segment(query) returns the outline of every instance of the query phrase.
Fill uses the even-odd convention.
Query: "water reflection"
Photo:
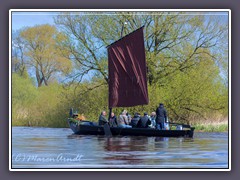
[[[98,137],[99,143],[104,143],[103,145],[105,150],[108,151],[122,151],[120,152],[127,151],[145,151],[147,148],[146,144],[148,144],[148,138],[144,137],[119,137],[115,138],[115,137],[110,138],[106,138]]]
[[[148,138],[144,137],[120,137],[114,138],[99,138],[99,142],[103,141],[104,142],[103,146],[105,151],[107,152],[107,156],[103,158],[103,159],[112,163],[117,163],[121,162],[123,164],[142,164],[143,160],[143,157],[138,154],[137,152],[142,151],[147,151]]]
[[[168,148],[168,144],[169,138],[167,137],[155,137],[155,141],[154,146],[155,144],[155,149],[164,148]]]

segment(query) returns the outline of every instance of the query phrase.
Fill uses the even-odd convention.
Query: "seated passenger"
[[[109,120],[110,127],[117,127],[118,126],[117,119],[114,113],[112,111],[111,116]]]
[[[126,115],[128,119],[128,124],[130,125],[132,117],[131,116],[127,111]]]
[[[98,124],[99,126],[103,126],[104,124],[108,123],[108,121],[106,117],[106,111],[102,111],[101,115],[99,117]]]
[[[152,112],[150,117],[151,123],[149,126],[149,127],[154,128],[156,127],[156,113],[154,112]]]
[[[151,124],[151,120],[150,120],[148,115],[145,111],[144,116],[141,117],[138,124],[138,127],[143,128],[147,128],[149,124],[150,125]]]
[[[135,113],[134,116],[131,121],[130,125],[134,128],[136,128],[140,119],[140,117],[139,113]]]
[[[118,126],[121,127],[126,128],[130,128],[133,126],[128,125],[128,118],[126,114],[126,110],[124,110],[119,117],[119,122]]]

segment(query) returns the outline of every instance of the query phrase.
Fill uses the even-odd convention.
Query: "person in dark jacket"
[[[150,125],[151,124],[151,120],[150,120],[148,115],[145,111],[144,116],[141,117],[138,124],[138,127],[143,128],[147,128],[149,124]]]
[[[133,119],[132,117],[130,125],[134,128],[136,128],[140,119],[140,114],[139,113],[135,113]]]
[[[110,127],[117,127],[118,126],[117,119],[114,113],[112,111],[111,116],[109,120]]]
[[[160,103],[159,107],[156,109],[156,128],[160,130],[164,129],[164,124],[167,120],[167,112],[165,108],[164,107],[163,103]]]
[[[98,122],[99,126],[103,126],[104,124],[108,123],[108,121],[106,117],[106,111],[102,111],[101,116],[100,114]]]

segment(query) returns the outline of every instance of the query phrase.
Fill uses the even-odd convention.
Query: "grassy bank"
[[[219,123],[206,123],[202,124],[204,123],[200,124],[200,123],[192,125],[193,126],[195,127],[195,131],[198,132],[227,132],[228,130],[228,122],[223,122]]]
[[[12,125],[13,127],[16,126],[34,127],[40,127],[57,128],[67,128],[69,127],[67,122],[67,118],[62,118],[56,119],[51,118],[47,119],[36,119],[32,120],[34,119],[29,120],[25,119],[26,120],[12,120]]]

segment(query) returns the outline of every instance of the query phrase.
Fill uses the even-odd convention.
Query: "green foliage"
[[[16,73],[13,73],[12,76],[12,113],[13,125],[16,124],[22,124],[18,121],[22,120],[26,120],[29,116],[30,112],[30,108],[34,103],[37,97],[37,89],[29,78],[25,78],[20,76]],[[25,121],[25,125],[27,125]]]
[[[80,114],[82,114],[89,120],[97,121],[98,117],[103,110],[107,110],[108,106],[107,107],[108,101],[108,88],[102,79],[100,82],[98,81],[91,83],[87,82],[79,84],[72,85],[72,86],[65,90],[64,95],[64,99],[61,100],[65,102],[65,111],[69,112],[69,109],[72,108]]]
[[[52,84],[48,87],[44,87],[38,88],[34,85],[30,79],[21,77],[18,74],[14,73],[12,75],[12,121],[13,125],[30,126],[36,126],[59,127],[66,127],[66,122],[67,114],[64,112],[58,110],[58,106],[60,106],[60,99],[61,101],[60,95],[62,86],[57,84]]]
[[[209,124],[209,125],[200,124],[196,124],[195,126],[194,124],[195,130],[195,131],[204,132],[227,132],[228,130],[228,124],[213,125]]]
[[[219,74],[218,70],[216,66],[213,61],[206,58],[199,62],[197,65],[193,66],[186,71],[181,71],[175,72],[173,76],[168,76],[166,79],[167,84],[164,84],[164,86],[160,87],[160,91],[163,95],[161,101],[165,102],[166,106],[169,110],[169,112],[174,120],[184,120],[189,123],[190,117],[194,115],[195,118],[207,119],[207,116],[215,111],[219,111],[228,108],[226,98],[223,93],[226,89],[222,83]]]
[[[64,120],[65,120],[62,112],[58,112],[57,106],[58,108],[60,101],[61,86],[57,84],[52,84],[48,86],[50,87],[43,86],[39,88],[38,89],[38,97],[36,100],[37,103],[31,108],[32,110],[31,118],[32,120],[32,125],[40,126],[55,127],[53,126],[61,127]],[[62,117],[59,116],[60,113]]]

